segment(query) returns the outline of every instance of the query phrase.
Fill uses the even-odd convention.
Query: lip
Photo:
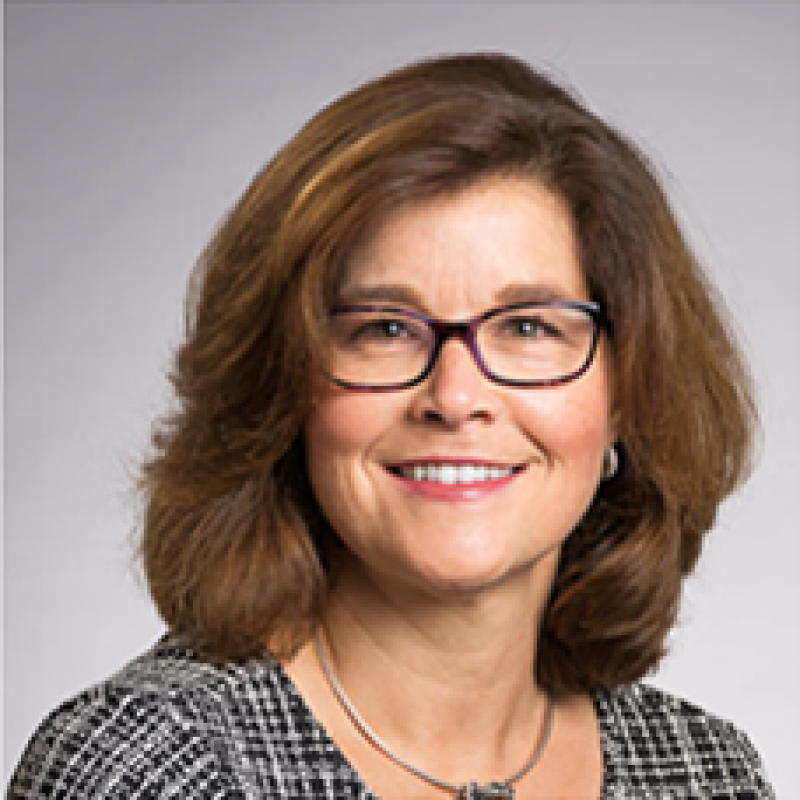
[[[492,496],[503,490],[516,480],[525,469],[525,465],[499,461],[459,456],[450,457],[444,456],[427,456],[384,464],[385,471],[407,491],[417,496],[430,500],[451,501],[478,501]],[[416,464],[472,464],[489,468],[512,469],[511,473],[503,478],[482,480],[469,483],[447,484],[430,481],[422,481],[414,480],[398,474],[397,470]]]

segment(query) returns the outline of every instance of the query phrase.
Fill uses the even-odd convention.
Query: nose
[[[497,413],[497,392],[492,383],[485,378],[474,358],[466,341],[454,336],[443,343],[431,372],[419,388],[414,403],[414,413],[417,418],[442,423],[449,427],[458,427],[471,420],[492,421]]]

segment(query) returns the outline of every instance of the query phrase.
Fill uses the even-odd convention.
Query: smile
[[[393,473],[408,480],[419,482],[428,482],[449,485],[483,483],[491,481],[499,481],[510,477],[516,470],[512,467],[505,467],[487,466],[482,464],[460,463],[438,463],[434,464],[414,464],[391,468]]]
[[[404,462],[385,466],[389,474],[412,495],[425,500],[453,502],[465,501],[474,502],[495,496],[516,480],[525,469],[525,465],[510,466],[505,464],[478,461],[460,460],[433,459],[429,460]]]

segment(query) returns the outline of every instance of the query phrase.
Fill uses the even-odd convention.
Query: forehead
[[[489,178],[459,192],[401,208],[390,215],[354,253],[348,263],[337,295],[343,300],[380,298],[380,294],[401,289],[419,296],[421,305],[453,305],[463,307],[497,302],[512,287],[540,295],[579,299],[585,298],[586,289],[571,218],[562,199],[531,178]]]

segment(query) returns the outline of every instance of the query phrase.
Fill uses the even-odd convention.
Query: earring
[[[605,451],[603,463],[602,480],[610,480],[617,472],[619,465],[619,458],[617,450],[615,446],[611,446]]]

